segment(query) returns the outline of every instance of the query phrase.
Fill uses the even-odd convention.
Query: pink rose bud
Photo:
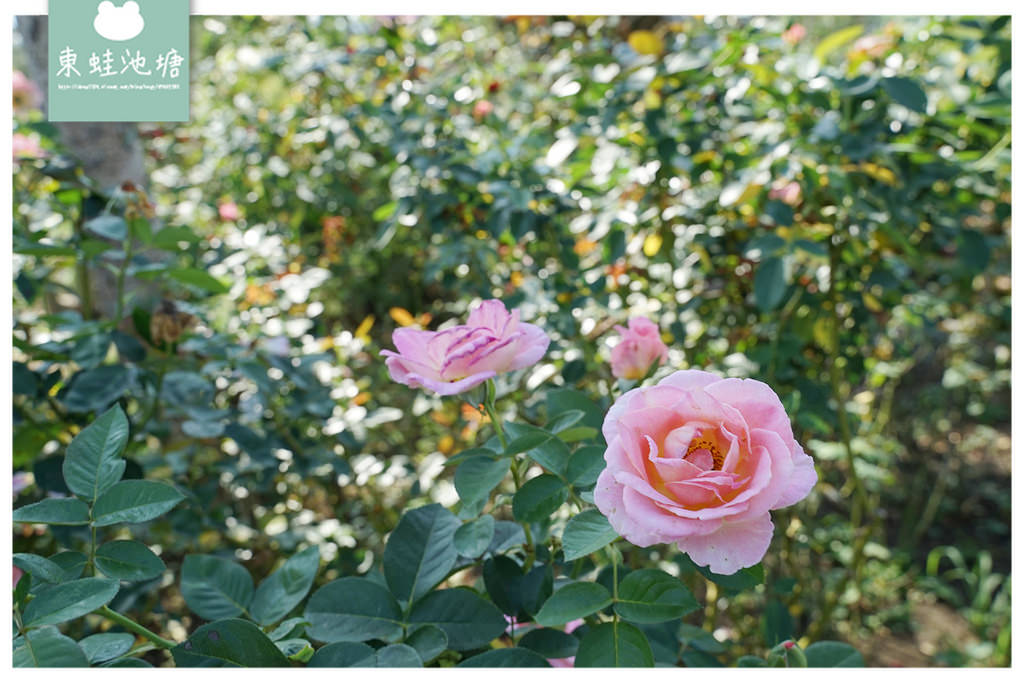
[[[668,348],[661,339],[657,325],[645,317],[635,317],[628,320],[628,329],[619,326],[615,328],[621,336],[619,343],[611,350],[611,364],[612,374],[616,377],[630,380],[643,378],[652,364],[659,360],[661,364],[667,361]]]
[[[238,205],[234,202],[230,201],[220,203],[218,207],[218,211],[220,218],[224,221],[235,221],[239,219],[241,214]]]
[[[551,341],[542,329],[534,325],[520,322],[518,309],[509,312],[500,300],[488,300],[479,305],[470,313],[466,324],[435,332],[406,327],[395,330],[392,339],[398,351],[385,350],[380,353],[387,357],[386,363],[392,379],[413,388],[422,387],[443,395],[459,394],[499,374],[528,367],[541,359]]]
[[[478,100],[473,107],[473,116],[478,120],[479,120],[491,114],[494,108],[492,103],[487,100]]]
[[[726,378],[699,370],[678,371],[651,387],[639,387],[624,394],[613,404],[605,418],[602,430],[608,445],[605,454],[606,467],[600,475],[594,493],[595,503],[617,532],[638,547],[674,543],[697,564],[726,575],[760,562],[774,535],[770,511],[789,506],[805,498],[818,479],[812,460],[795,440],[787,414],[778,396],[767,384],[751,379]]]
[[[795,23],[786,30],[782,35],[782,39],[789,44],[793,45],[801,41],[806,35],[806,29],[801,23]]]

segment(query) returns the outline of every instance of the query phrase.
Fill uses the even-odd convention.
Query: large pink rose
[[[547,350],[550,340],[542,329],[534,325],[520,322],[518,309],[509,312],[500,300],[487,300],[474,309],[465,324],[434,332],[408,327],[397,329],[392,336],[398,352],[387,350],[382,351],[392,378],[411,387],[424,387],[444,396],[463,392],[501,373],[525,368],[539,361]]]
[[[654,386],[632,389],[617,400],[607,414],[602,429],[608,445],[605,455],[606,467],[599,477],[594,494],[595,503],[617,532],[637,547],[673,542],[696,563],[720,574],[730,574],[761,561],[770,543],[774,529],[769,511],[794,504],[805,497],[818,479],[812,461],[794,439],[789,419],[776,393],[763,382],[749,379],[727,378],[699,370],[684,370],[670,375]]]
[[[615,326],[621,337],[619,342],[611,351],[611,369],[615,377],[626,379],[642,379],[652,364],[657,360],[664,363],[668,356],[668,348],[661,339],[657,325],[645,317],[635,317],[628,320],[628,329],[621,326]]]

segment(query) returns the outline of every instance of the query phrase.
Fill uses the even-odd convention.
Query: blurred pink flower
[[[855,55],[859,54],[868,57],[882,57],[892,46],[892,38],[882,35],[868,35],[857,39],[852,46],[850,52]]]
[[[489,115],[493,112],[494,108],[493,104],[489,100],[483,99],[478,101],[474,104],[473,111],[473,116],[478,120],[482,119]]]
[[[520,322],[518,309],[509,312],[500,300],[486,300],[470,312],[467,323],[435,332],[406,327],[395,330],[392,339],[398,351],[385,350],[380,353],[387,358],[386,363],[392,378],[411,387],[423,387],[444,396],[463,392],[482,383],[498,374],[528,367],[539,361],[546,351],[550,340],[542,329],[534,325]]]
[[[19,133],[13,133],[12,144],[13,158],[16,163],[19,159],[40,158],[47,156],[48,153],[40,146],[38,138],[34,136],[29,136]]]
[[[218,210],[220,218],[224,221],[235,221],[239,219],[241,215],[238,205],[232,201],[219,203]]]
[[[611,353],[611,368],[613,376],[624,379],[641,379],[646,375],[649,368],[655,361],[666,362],[668,357],[668,348],[661,339],[657,325],[646,317],[635,317],[628,320],[628,329],[618,326],[614,327],[622,337]]]
[[[549,664],[555,668],[574,668],[575,656],[571,656],[566,658],[548,659]],[[581,625],[584,623],[584,619],[576,619],[566,624],[564,628],[565,632],[570,634]]]
[[[16,587],[19,581],[24,573],[19,567],[13,565],[13,584],[12,589]]]
[[[13,495],[16,496],[30,484],[32,479],[28,472],[15,472],[13,475]]]
[[[782,39],[789,44],[794,45],[799,42],[805,37],[807,32],[805,27],[799,23],[795,23],[782,33]]]
[[[640,387],[627,392],[614,403],[604,419],[603,430],[608,446],[605,452],[606,467],[600,475],[594,493],[595,503],[617,532],[638,547],[673,542],[696,563],[720,574],[730,574],[761,561],[770,544],[774,528],[769,511],[792,505],[805,497],[818,479],[813,462],[793,437],[790,421],[778,396],[767,384],[751,379],[726,378],[697,369],[676,372],[652,387]]]
[[[42,94],[40,89],[34,82],[27,78],[23,72],[15,70],[12,75],[13,107],[16,112],[35,109],[39,106],[42,100]]]
[[[769,199],[777,199],[790,206],[795,206],[800,203],[802,196],[802,190],[800,184],[795,181],[788,182],[782,181],[775,184],[769,192]]]

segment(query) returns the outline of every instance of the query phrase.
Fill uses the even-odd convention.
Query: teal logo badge
[[[49,0],[49,121],[72,121],[181,122],[189,119],[189,0]]]

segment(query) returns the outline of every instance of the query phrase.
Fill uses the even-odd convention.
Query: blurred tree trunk
[[[86,175],[96,181],[102,190],[107,193],[129,181],[142,189],[148,186],[144,160],[144,152],[136,124],[123,122],[55,122],[62,144],[70,155],[79,160]],[[46,16],[18,16],[17,23],[26,60],[27,76],[40,86],[43,99],[41,107],[44,112],[48,112],[48,22]],[[90,266],[87,270],[93,310],[82,310],[83,317],[92,318],[95,312],[108,319],[115,314],[117,285],[116,275],[107,267]],[[155,290],[154,285],[129,278],[126,282],[126,291],[139,288]],[[148,291],[149,298],[156,298],[156,291]]]

